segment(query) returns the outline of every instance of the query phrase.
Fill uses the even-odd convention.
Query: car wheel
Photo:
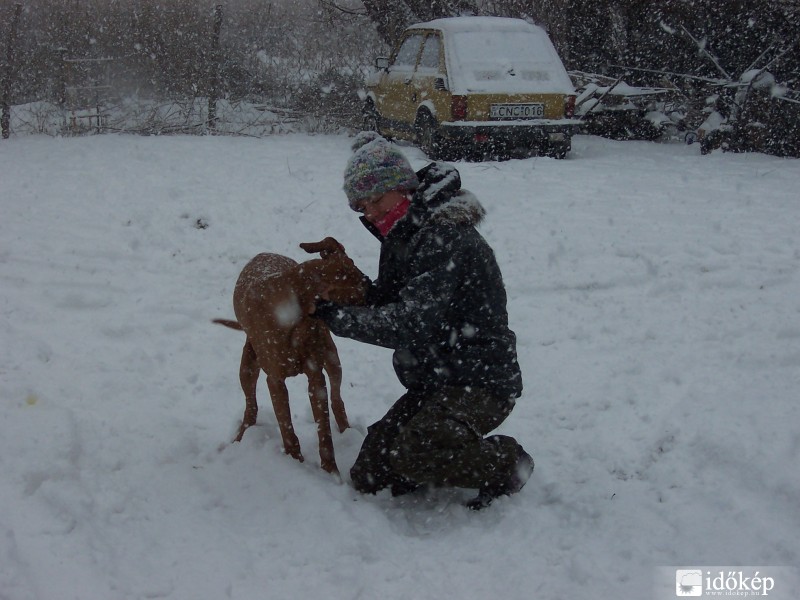
[[[372,100],[367,100],[362,110],[362,128],[366,131],[374,131],[380,133],[379,128],[379,115],[375,106]]]
[[[546,156],[561,160],[566,158],[567,154],[570,149],[570,145],[566,144],[550,144],[546,149],[545,153],[545,157]]]
[[[415,123],[415,141],[422,151],[432,160],[436,160],[442,157],[442,143],[438,131],[438,127],[436,121],[433,116],[426,112],[422,112],[418,116]]]

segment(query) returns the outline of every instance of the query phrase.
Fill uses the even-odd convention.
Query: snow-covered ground
[[[343,483],[319,470],[315,430],[302,379],[289,382],[295,421],[307,461],[301,464],[284,455],[264,383],[260,386],[261,415],[242,443],[230,446],[245,404],[237,377],[243,335],[210,323],[214,317],[232,317],[231,291],[241,266],[259,251],[276,251],[303,260],[298,243],[335,235],[365,272],[375,275],[378,245],[346,207],[340,177],[349,153],[349,137],[292,135],[258,139],[219,137],[104,136],[69,139],[29,137],[0,141],[0,598],[8,600],[254,599],[258,598],[471,599],[655,598],[655,586],[675,587],[657,568],[672,565],[799,565],[800,561],[800,235],[800,162],[759,155],[699,154],[699,147],[576,137],[571,158],[459,164],[464,183],[489,209],[482,231],[494,248],[506,279],[526,389],[502,432],[516,436],[537,460],[535,473],[524,491],[476,514],[460,505],[471,491],[441,491],[415,497],[359,496],[346,477],[366,430],[402,392],[391,370],[389,351],[337,339],[345,373],[344,398],[354,428],[334,438]],[[418,149],[403,147],[416,168],[426,163]]]

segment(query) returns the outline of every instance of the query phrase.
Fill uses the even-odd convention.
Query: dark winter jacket
[[[378,276],[369,289],[366,307],[321,306],[318,314],[335,334],[367,343],[394,349],[393,364],[401,383],[409,389],[436,389],[446,386],[473,386],[485,388],[502,397],[518,397],[523,387],[516,352],[516,336],[508,327],[505,287],[493,251],[474,227],[484,218],[485,210],[472,193],[462,189],[458,171],[448,164],[432,163],[417,173],[421,185],[413,197],[408,213],[383,238],[369,222],[362,218],[363,223],[382,241]]]

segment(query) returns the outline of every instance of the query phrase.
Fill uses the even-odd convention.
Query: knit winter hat
[[[354,153],[348,162],[344,174],[344,188],[350,207],[355,210],[358,201],[394,190],[404,190],[413,191],[420,185],[417,175],[404,155],[376,132],[365,131],[358,134],[351,145]]]

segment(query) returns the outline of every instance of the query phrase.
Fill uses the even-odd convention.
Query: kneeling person
[[[424,484],[478,489],[480,494],[467,505],[477,510],[489,505],[495,497],[519,492],[533,471],[533,460],[513,437],[501,435],[486,436],[507,418],[523,388],[516,352],[516,337],[508,325],[506,290],[493,251],[476,229],[486,212],[473,194],[461,188],[459,172],[449,164],[431,163],[416,174],[405,157],[387,141],[373,132],[358,135],[344,175],[344,188],[351,208],[362,214],[361,221],[381,242],[378,277],[369,287],[366,306],[339,306],[321,299],[314,314],[324,320],[334,334],[394,350],[393,367],[406,392],[378,422],[372,424],[350,474],[355,488],[364,493],[374,493],[388,487],[397,496]]]

